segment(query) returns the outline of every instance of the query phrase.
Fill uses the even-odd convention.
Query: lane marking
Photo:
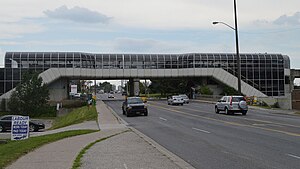
[[[191,128],[194,130],[206,133],[210,134],[210,132],[208,131],[196,128]]]
[[[167,119],[160,117],[159,118],[160,120],[167,121]]]
[[[281,133],[292,136],[300,137],[300,135],[299,133],[295,133],[279,130],[274,129],[266,128],[263,127],[250,125],[237,123],[235,122],[230,122],[222,120],[220,120],[213,118],[201,116],[188,113],[178,110],[171,109],[156,105],[152,104],[149,105],[153,105],[151,106],[159,108],[161,109],[164,109],[169,111],[176,112],[179,114],[187,115],[193,117],[205,119],[219,122],[232,125],[239,126],[254,128],[269,131],[280,133]]]
[[[300,157],[292,154],[285,154],[287,155],[294,158],[300,159]]]
[[[243,119],[251,121],[254,121],[263,123],[267,123],[279,125],[288,126],[293,127],[300,128],[300,126],[298,125],[287,124],[285,123],[273,122],[265,120],[255,119],[249,118],[243,117],[245,118],[242,118]],[[181,108],[185,109],[199,112],[208,114],[212,114],[211,113],[203,111],[198,110],[200,109],[195,109],[183,107],[181,107]],[[231,116],[231,118],[240,119],[241,119],[240,117],[237,117]],[[163,103],[157,103],[156,101],[156,105],[157,104],[163,105]]]

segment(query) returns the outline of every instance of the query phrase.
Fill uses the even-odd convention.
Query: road
[[[214,104],[194,102],[183,106],[175,106],[167,105],[165,101],[149,101],[148,106],[149,116],[145,116],[127,117],[122,114],[121,107],[122,101],[117,101],[107,100],[106,103],[121,117],[131,126],[137,129],[186,161],[195,167],[201,169],[218,169],[222,168],[229,169],[295,169],[300,167],[300,116],[296,116],[279,114],[274,114],[261,110],[249,110],[247,116],[237,115],[214,114]]]

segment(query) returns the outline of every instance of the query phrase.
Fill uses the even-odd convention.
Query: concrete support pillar
[[[49,84],[48,86],[50,97],[50,101],[61,101],[68,98],[69,93],[68,89],[69,87],[69,79],[65,78],[61,78]]]
[[[131,79],[133,78],[129,79],[129,96],[139,96],[140,91],[139,86],[139,79]]]
[[[140,92],[139,85],[139,81],[141,80],[137,79],[134,79],[134,94],[135,96],[139,96]]]

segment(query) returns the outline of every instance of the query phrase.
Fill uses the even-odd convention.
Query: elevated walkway
[[[43,83],[47,84],[51,84],[59,79],[96,79],[94,80],[103,79],[118,79],[141,78],[145,79],[154,78],[162,78],[185,77],[212,77],[220,82],[232,87],[237,90],[238,88],[237,77],[228,72],[221,68],[194,68],[172,69],[97,69],[75,68],[50,68],[43,72],[39,76],[43,78]],[[267,97],[266,95],[250,85],[243,81],[242,80],[241,86],[241,90],[244,95],[248,96]],[[7,99],[10,97],[11,93],[14,89],[0,96],[0,99],[4,98]],[[67,90],[67,87],[64,88]]]

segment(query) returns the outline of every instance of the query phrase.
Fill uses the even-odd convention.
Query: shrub
[[[201,86],[201,88],[199,90],[200,93],[204,95],[213,95],[213,93],[208,86]]]

